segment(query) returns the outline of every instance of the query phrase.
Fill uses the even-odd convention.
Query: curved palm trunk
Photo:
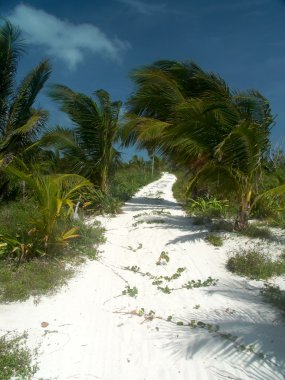
[[[234,230],[239,231],[241,231],[248,227],[248,221],[251,208],[251,203],[250,205],[251,199],[252,191],[250,190],[248,191],[242,195],[242,198],[238,214],[236,218],[235,223]]]

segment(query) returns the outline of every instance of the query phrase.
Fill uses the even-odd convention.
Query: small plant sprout
[[[169,257],[168,252],[164,251],[162,251],[157,262],[156,261],[156,265],[166,265],[169,261],[170,260]]]
[[[140,249],[141,249],[143,245],[141,244],[143,243],[139,243],[137,247],[135,248],[131,246],[126,247],[131,251],[134,252],[136,252]]]
[[[197,280],[193,280],[189,281],[183,285],[183,288],[190,289],[204,287],[212,286],[216,286],[218,282],[218,279],[213,279],[213,278],[209,276],[205,281]]]
[[[159,286],[156,288],[166,294],[170,294],[174,289],[170,289],[167,285],[165,287],[161,287]]]
[[[138,293],[138,289],[135,287],[131,288],[128,284],[128,286],[126,286],[125,290],[122,291],[122,295],[128,295],[128,296],[136,298],[134,297],[136,297]]]
[[[129,267],[124,267],[124,269],[131,271],[135,273],[139,272],[140,271],[140,267],[136,266],[130,266],[132,267],[127,266]]]

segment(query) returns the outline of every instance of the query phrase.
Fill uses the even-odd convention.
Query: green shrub
[[[231,257],[229,259],[227,263],[227,268],[231,271],[240,275],[246,276],[253,279],[267,279],[275,275],[281,275],[285,273],[285,260],[281,258],[278,260],[273,261],[269,258],[263,253],[258,252],[254,250],[242,250],[241,252],[237,252]]]
[[[24,230],[30,230],[33,226],[33,222],[40,216],[40,212],[38,208],[35,203],[34,199],[30,199],[20,200],[6,203],[1,205],[0,210],[0,234],[7,234],[15,236]]]
[[[206,236],[206,241],[213,245],[213,246],[218,247],[222,246],[223,244],[223,239],[219,236],[211,234],[210,234]]]
[[[186,210],[189,214],[193,214],[197,216],[201,216],[209,218],[218,218],[224,216],[226,213],[226,209],[228,206],[228,201],[224,200],[219,200],[213,197],[208,197],[210,198],[197,198],[196,200],[192,199],[188,201],[186,206]]]
[[[104,213],[113,215],[118,213],[122,206],[122,202],[111,195],[104,193],[99,190],[95,189],[91,189],[81,195],[81,201],[83,204],[83,209],[87,211],[88,214],[92,213],[93,214],[104,214]]]
[[[32,257],[33,259],[15,266],[15,260],[8,260],[2,257],[0,271],[0,302],[10,302],[20,300],[22,301],[27,299],[31,296],[39,296],[52,293],[66,283],[68,279],[72,277],[75,271],[76,266],[84,261],[84,256],[89,258],[98,259],[98,252],[95,246],[104,241],[103,230],[99,222],[95,221],[91,224],[87,225],[78,219],[76,223],[80,237],[72,240],[68,246],[63,249],[54,256],[46,256],[39,258]],[[0,258],[1,256],[1,246],[0,248]]]
[[[88,256],[89,258],[96,259],[98,258],[97,246],[105,241],[104,234],[104,229],[99,222],[95,220],[88,224],[85,223],[80,219],[75,222],[78,229],[79,238],[75,239],[72,239],[69,244],[68,251],[72,254],[79,254],[83,256]]]
[[[26,335],[16,336],[17,335],[6,334],[0,338],[0,368],[1,380],[8,380],[12,379],[17,380],[26,380],[30,379],[37,371],[37,365],[32,364],[33,359],[33,355],[31,351],[26,347],[25,343]]]

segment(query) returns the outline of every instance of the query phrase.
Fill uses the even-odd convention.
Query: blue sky
[[[74,90],[90,94],[101,87],[109,91],[114,100],[126,100],[133,88],[128,75],[131,70],[145,64],[149,64],[158,59],[193,60],[204,69],[218,73],[227,81],[231,88],[243,90],[254,87],[269,99],[273,112],[276,116],[276,125],[272,132],[272,141],[274,146],[282,146],[285,135],[285,0],[178,0],[174,1],[166,0],[80,0],[32,0],[28,2],[21,2],[13,0],[2,0],[0,11],[2,15],[21,27],[28,45],[27,53],[20,62],[19,73],[20,78],[42,59],[49,58],[53,65],[53,72],[49,82],[65,84]],[[68,118],[57,110],[57,106],[43,94],[38,101],[41,107],[51,110],[50,124],[69,124]]]

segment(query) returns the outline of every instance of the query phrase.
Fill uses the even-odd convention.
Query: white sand
[[[229,239],[222,248],[215,248],[203,241],[207,231],[199,226],[193,226],[173,198],[171,190],[175,177],[165,173],[161,179],[143,188],[123,209],[123,213],[113,218],[100,218],[106,229],[107,242],[100,248],[102,252],[100,261],[88,262],[68,286],[52,297],[43,297],[39,304],[35,305],[32,300],[0,306],[0,326],[2,333],[8,330],[27,331],[29,335],[28,343],[32,347],[39,345],[39,371],[34,378],[39,379],[166,380],[202,380],[231,379],[280,380],[285,378],[285,326],[280,313],[268,304],[264,303],[259,293],[262,282],[248,280],[231,274],[225,268],[228,250],[236,246],[237,240]],[[255,344],[254,349],[268,355],[264,361],[249,351],[240,352],[229,339],[223,339],[202,329],[193,329],[156,319],[149,321],[135,315],[114,313],[119,311],[128,313],[143,308],[148,312],[152,310],[159,316],[166,318],[173,314],[173,319],[187,322],[194,319],[220,326],[220,331],[238,335],[237,343],[246,345]],[[184,289],[165,294],[158,290],[148,277],[122,269],[123,266],[139,266],[142,272],[149,272],[154,275],[173,275],[179,266],[188,268],[180,278],[169,282],[168,287],[177,288],[189,280],[206,280],[208,276],[219,279],[218,285],[188,290]],[[127,284],[139,290],[136,298],[121,294]],[[155,265],[162,251],[167,251],[170,259],[167,265]],[[283,286],[285,277],[275,280]],[[46,328],[40,327],[43,321],[50,323]],[[140,220],[149,222],[133,225]],[[165,214],[157,215],[162,209]],[[142,213],[149,214],[134,217]]]

